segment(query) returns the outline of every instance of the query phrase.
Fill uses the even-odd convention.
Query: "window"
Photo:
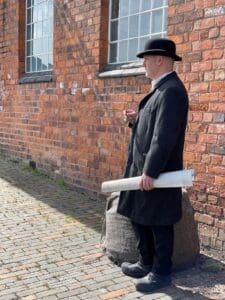
[[[47,71],[52,70],[53,66],[53,0],[26,0],[26,60],[25,69],[26,73],[39,72]]]
[[[166,36],[167,18],[168,0],[110,0],[110,14],[109,37],[109,56],[108,60],[110,64],[130,62],[137,60],[136,55],[138,51],[143,51],[146,40],[152,37],[162,37]]]

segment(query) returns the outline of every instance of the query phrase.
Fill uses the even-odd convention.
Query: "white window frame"
[[[53,68],[53,40],[54,8],[54,0],[26,0],[26,13],[25,36],[25,73],[29,74],[30,73],[38,73],[47,71],[51,71]],[[46,18],[44,18],[43,11],[38,16],[39,20],[35,20],[33,15],[35,8],[38,9],[38,5],[40,5],[44,2],[52,6],[52,10],[49,15],[49,10]],[[48,41],[47,51],[34,51],[34,41],[38,46],[38,39],[43,41],[44,39]],[[34,36],[35,24],[39,23],[37,22],[42,23],[42,34],[37,37]],[[43,30],[43,23],[48,20],[52,30],[49,34],[44,35]],[[29,24],[33,27],[33,31],[32,35],[29,40],[27,33]],[[29,58],[32,61],[32,57],[36,59],[35,66],[35,70],[32,66],[32,62],[31,61],[29,69],[27,63]],[[32,45],[33,52],[28,55],[28,43],[29,41]],[[30,8],[32,11],[31,21],[28,25],[28,11]],[[43,61],[41,60],[45,55],[46,61],[46,68],[43,68]],[[38,70],[38,65],[37,61],[38,57],[41,61],[41,68],[42,69]],[[28,8],[28,1],[31,2],[31,6]],[[43,45],[40,41],[39,48],[41,44],[43,49]],[[38,15],[40,12],[37,11]]]
[[[117,18],[112,19],[112,2],[115,0],[110,0],[109,3],[109,16],[108,37],[108,64],[112,65],[115,64],[120,64],[133,62],[138,60],[138,58],[131,60],[128,59],[129,47],[127,47],[127,51],[126,56],[127,56],[127,60],[121,61],[119,59],[119,42],[124,41],[128,41],[128,42],[133,39],[138,39],[138,52],[142,51],[144,49],[140,49],[140,38],[147,38],[162,37],[166,37],[167,33],[166,26],[167,22],[168,6],[168,0],[163,0],[163,5],[159,7],[155,8],[152,8],[153,2],[152,0],[148,0],[151,1],[151,8],[147,10],[140,12],[140,8],[143,0],[140,0],[139,11],[138,13],[132,14],[129,13],[126,17],[128,17],[128,38],[124,39],[119,39],[119,32],[118,33],[117,40],[111,42],[110,38],[111,32],[111,26],[112,20],[114,21],[118,21],[118,24],[119,20],[124,18],[124,16],[120,17],[119,15]],[[163,15],[162,16],[162,20],[163,22],[162,27],[164,30],[160,32],[155,33],[151,33],[151,17],[149,21],[150,23],[150,31],[148,34],[144,35],[140,35],[140,34],[141,25],[140,27],[141,19],[139,16],[138,31],[138,36],[130,38],[129,35],[129,27],[130,16],[140,15],[144,13],[148,13],[148,11],[152,17],[152,12],[156,11],[158,10],[162,10]],[[115,62],[110,62],[110,48],[111,44],[117,44],[117,57]],[[130,10],[130,0],[127,0],[129,4],[129,12]],[[117,30],[119,31],[119,25],[118,26]]]

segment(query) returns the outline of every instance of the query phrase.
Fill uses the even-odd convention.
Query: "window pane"
[[[37,30],[38,32],[38,27],[37,23],[34,23],[33,26],[34,30],[33,39],[36,39],[38,35]]]
[[[151,37],[154,38],[160,38],[164,36],[162,33],[157,33],[159,34],[152,34]]]
[[[118,21],[115,21],[111,22],[111,27],[110,40],[113,41],[117,40],[118,38]]]
[[[38,5],[36,8],[37,12],[37,19],[38,21],[42,21],[42,5]]]
[[[162,7],[163,5],[163,0],[152,0],[152,8]]]
[[[33,40],[33,54],[36,55],[37,53],[37,40],[35,40],[37,39]]]
[[[31,1],[27,0],[27,18],[26,29],[27,33],[26,40],[26,72],[39,72],[44,70],[48,70],[52,69],[53,59],[53,0],[33,0]],[[32,8],[29,7],[33,4]],[[27,23],[30,22],[31,24]]]
[[[150,10],[151,8],[151,1],[153,0],[142,0],[141,11]]]
[[[129,11],[129,0],[120,0],[119,11],[119,15],[120,17],[125,16],[127,16]]]
[[[127,47],[128,45],[127,41],[123,41],[119,43],[119,62],[123,62],[127,61]]]
[[[51,31],[50,28],[50,24],[51,24],[50,20],[46,20],[44,21],[43,22],[43,36],[48,36]]]
[[[49,0],[48,3],[48,12],[49,18],[53,18],[53,0]]]
[[[34,54],[38,54],[42,53],[42,45],[43,47],[42,43],[42,39],[38,39],[34,41],[35,43],[35,50],[36,50]]]
[[[38,56],[37,59],[37,71],[41,71],[42,69],[42,61],[41,57]]]
[[[140,34],[141,36],[149,34],[150,30],[150,13],[143,13],[145,14],[141,14],[140,29]]]
[[[119,13],[119,0],[112,0],[112,4],[111,15],[111,19],[114,19],[118,17]]]
[[[48,38],[42,38],[42,52],[44,53],[48,53]]]
[[[138,29],[139,15],[134,15],[136,16],[131,16],[130,19],[129,37],[137,37],[138,35]]]
[[[139,44],[139,51],[143,51],[145,46],[146,41],[150,38],[148,37],[143,37],[145,38],[141,38]]]
[[[34,33],[34,26],[32,25],[28,25],[27,28],[27,40],[29,40],[33,39]]]
[[[53,34],[53,27],[54,23],[53,25],[53,19],[52,18],[48,20],[49,22],[49,29],[48,32],[49,30],[49,35]]]
[[[33,11],[33,22],[37,22],[38,20],[38,14],[37,7],[35,7]]]
[[[130,0],[130,14],[135,14],[139,12],[140,2],[140,0]]]
[[[43,55],[42,58],[42,69],[43,71],[48,69],[48,55]]]
[[[48,6],[46,2],[45,1],[42,5],[43,16],[43,20],[48,19]]]
[[[30,24],[32,21],[32,8],[31,8],[27,10],[27,24]]]
[[[110,47],[110,63],[113,63],[117,61],[117,44],[115,43],[113,44],[111,44]]]
[[[162,10],[156,10],[158,11],[153,11],[152,14],[152,28],[151,32],[154,33],[161,32],[162,30]]]
[[[27,56],[32,56],[33,54],[33,42],[32,41],[28,41],[27,44]]]
[[[37,28],[37,38],[43,37],[42,36],[42,22],[39,22],[35,24]]]
[[[109,23],[110,27],[109,42],[109,63],[116,63],[137,60],[136,55],[137,51],[143,50],[146,40],[151,37],[161,36],[166,36],[167,22],[168,0],[110,0],[110,18]]]
[[[119,39],[124,39],[128,38],[128,18],[123,18],[119,20]]]
[[[53,53],[53,41],[52,37],[49,37],[48,40],[48,51],[49,53]]]
[[[168,22],[168,12],[165,8],[164,10],[164,24],[163,31],[166,31],[167,30]]]
[[[53,67],[53,57],[54,56],[50,55],[48,57],[48,70],[51,70]]]
[[[29,57],[27,57],[26,62],[26,68],[27,72],[31,72],[31,58]]]
[[[37,59],[37,71],[43,71],[48,69],[48,65],[50,62],[48,60],[48,55],[40,55],[42,56],[38,56]]]
[[[31,67],[32,72],[36,72],[37,71],[36,64],[36,57],[33,56],[32,58]]]
[[[128,57],[128,61],[136,60],[136,55],[138,51],[138,40],[137,38],[135,39],[131,39],[129,42]]]
[[[32,6],[33,4],[33,0],[27,0],[27,6],[28,8]]]

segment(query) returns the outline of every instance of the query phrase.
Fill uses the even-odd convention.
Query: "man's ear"
[[[162,65],[164,57],[162,56],[157,56],[156,58],[156,62],[157,66],[158,66]]]

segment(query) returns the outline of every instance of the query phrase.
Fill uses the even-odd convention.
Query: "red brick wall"
[[[126,153],[129,130],[122,122],[122,112],[125,107],[135,107],[142,97],[149,89],[149,81],[143,76],[135,76],[120,78],[109,78],[101,79],[97,76],[107,61],[107,23],[108,1],[93,0],[87,1],[83,0],[67,1],[55,0],[54,53],[54,81],[49,83],[18,84],[18,80],[24,70],[24,33],[22,29],[24,22],[23,0],[0,0],[0,149],[9,155],[28,160],[34,160],[40,168],[62,175],[66,181],[88,190],[99,191],[102,180],[121,177],[126,159]],[[207,0],[198,1],[170,0],[168,35],[176,41],[178,53],[183,57],[183,62],[176,65],[176,69],[183,80],[189,92],[190,98],[189,122],[185,147],[185,166],[196,169],[196,182],[194,188],[189,191],[196,213],[196,220],[198,221],[202,247],[221,255],[225,247],[225,223],[224,219],[225,199],[225,164],[224,153],[225,129],[224,125],[225,67],[224,51],[225,39],[225,1]]]
[[[189,124],[186,138],[185,153],[186,166],[196,169],[196,182],[190,193],[196,213],[196,219],[199,224],[199,229],[202,246],[206,249],[211,249],[212,252],[221,253],[225,250],[225,222],[224,218],[225,208],[225,161],[224,157],[225,151],[225,80],[225,54],[224,50],[225,40],[225,1],[208,0],[182,1],[170,1],[169,14],[170,15],[168,33],[178,44],[178,52],[183,54],[183,63],[179,65],[177,69],[189,92],[190,102]]]

